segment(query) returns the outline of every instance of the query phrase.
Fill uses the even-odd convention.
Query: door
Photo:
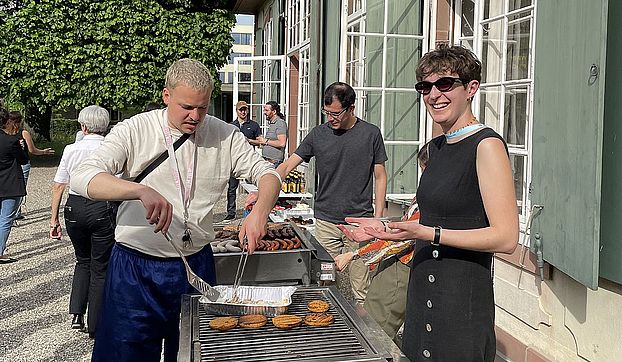
[[[246,102],[249,103],[251,119],[255,120],[261,126],[263,135],[267,129],[267,123],[263,114],[263,105],[269,101],[276,101],[280,106],[283,114],[287,116],[289,105],[287,75],[289,71],[289,61],[287,57],[283,55],[277,55],[275,56],[258,56],[238,58],[234,58],[233,106],[234,104],[233,114],[235,114],[235,105],[240,99],[240,88],[245,87],[250,90],[250,99]],[[245,73],[240,72],[242,61],[251,67],[250,79],[241,78]]]

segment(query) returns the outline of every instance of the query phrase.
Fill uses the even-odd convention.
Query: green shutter
[[[544,259],[558,269],[590,288],[596,289],[598,284],[598,252],[600,228],[600,220],[604,97],[604,75],[607,4],[605,0],[549,0],[537,2],[535,65],[535,77],[532,144],[533,150],[532,189],[531,204],[544,205],[542,213],[533,220],[531,244],[533,249],[537,236],[541,240]],[[590,77],[590,69],[593,63],[601,73],[596,77]]]
[[[607,72],[605,92],[605,116],[604,125],[602,207],[601,220],[600,276],[622,284],[622,153],[622,144],[619,140],[622,135],[622,123],[619,119],[622,115],[622,95],[620,87],[622,83],[622,69],[619,64],[622,57],[622,42],[619,36],[612,36],[607,39]],[[622,3],[618,1],[612,1],[609,6],[608,13],[608,34],[622,34]]]

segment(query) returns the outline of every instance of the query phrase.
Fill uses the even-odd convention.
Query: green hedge
[[[51,129],[51,137],[53,141],[70,140],[72,143],[75,139],[76,133],[80,130],[80,126],[76,119],[58,118],[52,120]]]

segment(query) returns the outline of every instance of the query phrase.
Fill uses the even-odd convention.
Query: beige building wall
[[[529,350],[536,351],[546,359],[556,361],[622,361],[622,286],[601,279],[597,292],[587,288],[561,272],[553,269],[550,280],[541,281],[540,276],[527,271],[512,263],[496,257],[495,264],[495,277],[496,325],[518,341],[505,340],[498,334],[498,342],[497,349],[514,361],[526,361],[531,359],[524,357]],[[518,343],[524,345],[522,349],[514,344]]]
[[[254,47],[253,40],[249,45],[233,44],[230,52],[235,53],[244,53],[252,55],[254,54]],[[236,24],[232,29],[231,33],[236,33],[249,34],[252,40],[254,38],[254,25],[244,25]],[[225,72],[225,81],[222,83],[233,83],[233,79],[234,63],[230,64],[227,64],[220,69],[219,72]],[[239,71],[250,74],[252,71],[252,65],[239,64]]]

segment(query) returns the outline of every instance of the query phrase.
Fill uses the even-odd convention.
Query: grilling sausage
[[[240,245],[238,240],[227,240],[224,245],[227,251],[234,252],[240,252],[243,250],[238,246]]]
[[[276,241],[272,241],[272,245],[273,245],[271,250],[274,251],[278,250],[280,246],[279,242],[275,240]]]

